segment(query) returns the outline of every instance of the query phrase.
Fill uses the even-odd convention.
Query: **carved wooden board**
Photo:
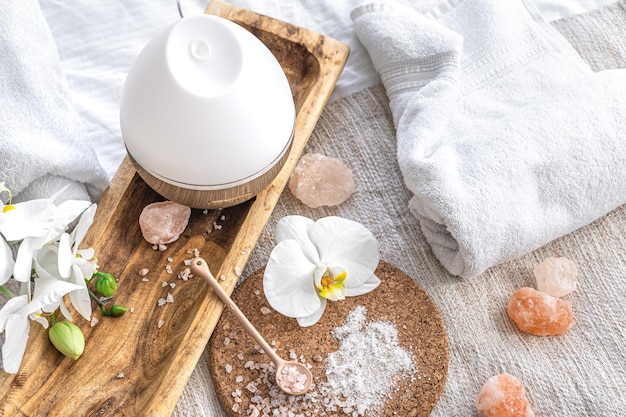
[[[145,205],[163,199],[143,182],[126,158],[99,203],[95,221],[85,241],[86,245],[95,247],[101,269],[119,277],[118,303],[135,309],[118,319],[105,318],[98,310],[93,315],[100,321],[93,327],[82,318],[74,320],[86,334],[85,354],[77,361],[64,357],[52,347],[44,330],[38,325],[32,326],[26,355],[16,376],[0,372],[0,416],[166,416],[170,415],[209,339],[224,307],[203,282],[196,278],[185,281],[175,276],[186,267],[184,261],[191,258],[194,248],[207,260],[215,276],[224,275],[223,286],[230,294],[237,281],[237,273],[243,269],[308,139],[345,63],[349,51],[346,45],[322,35],[214,0],[207,8],[207,13],[218,15],[242,25],[262,40],[276,56],[289,79],[297,108],[296,131],[289,159],[276,179],[251,201],[224,210],[193,210],[189,225],[183,236],[163,251],[155,250],[141,237],[137,218]],[[158,298],[166,298],[169,292],[175,301],[157,307]],[[137,274],[142,267],[150,270],[145,281]]]

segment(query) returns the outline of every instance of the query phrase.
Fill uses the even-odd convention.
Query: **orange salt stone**
[[[490,378],[485,382],[476,399],[475,403],[478,413],[478,417],[534,417],[535,415],[530,406],[525,393],[524,387],[518,379],[508,373],[504,373]]]
[[[515,323],[520,330],[536,335],[542,336],[551,335],[558,335],[566,333],[573,326],[573,315],[571,303],[567,301],[536,290],[532,288],[526,287],[520,289],[513,294],[508,304],[508,315]]]

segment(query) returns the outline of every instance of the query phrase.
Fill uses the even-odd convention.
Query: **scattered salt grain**
[[[226,364],[225,369],[226,373],[229,374],[231,373],[233,369],[232,365],[228,364]]]
[[[157,302],[157,305],[160,307],[164,306],[166,303],[167,302],[166,299],[162,298],[159,298]]]
[[[167,246],[164,244],[158,244],[158,249],[159,251],[163,251],[167,250]]]
[[[138,275],[144,277],[142,276],[146,276],[149,272],[149,269],[145,268],[143,268],[138,271]]]
[[[130,307],[129,311],[131,312],[129,313],[134,313],[135,311],[135,307]]]
[[[164,320],[159,320],[157,326],[159,329],[162,328],[165,323]]]
[[[144,277],[143,279],[142,277],[142,282],[149,282],[149,279]]]
[[[235,267],[234,270],[237,277],[241,276],[242,272],[242,269],[239,267]]]
[[[229,345],[231,341],[229,337],[227,337],[223,340],[225,341],[223,342],[225,346]]]
[[[239,383],[243,381],[244,380],[243,376],[239,375],[235,378],[235,380],[238,384]]]
[[[192,259],[185,259],[184,261],[184,265],[189,266],[191,265],[192,261]]]
[[[176,283],[172,282],[169,284],[170,288],[174,289],[176,287]]]
[[[203,214],[206,215],[207,215],[209,211],[207,210],[209,209],[205,209],[204,211],[203,209]]]
[[[222,225],[220,225],[215,222],[213,224],[213,228],[216,230],[222,229]]]
[[[162,287],[168,286],[168,283],[164,281],[161,285],[162,285]]]
[[[223,281],[227,280],[226,279],[226,277],[223,273],[222,275],[220,275],[219,279]]]
[[[174,303],[174,299],[172,294],[168,292],[166,299],[166,302],[169,303]]]
[[[261,307],[260,312],[261,310],[261,313],[265,315],[271,313],[271,310],[268,308],[264,306],[265,307]]]
[[[173,272],[171,265],[167,264],[169,265],[166,265],[165,269],[168,274],[172,274]]]
[[[123,379],[125,376],[126,375],[122,372],[121,372],[117,374],[116,377],[118,379]]]
[[[95,317],[93,317],[90,322],[90,326],[93,327],[100,321]]]

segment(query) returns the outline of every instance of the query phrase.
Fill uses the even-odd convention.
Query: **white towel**
[[[626,202],[626,70],[613,70],[593,73],[568,43],[550,26],[543,21],[531,1],[509,0],[449,0],[425,14],[390,0],[358,6],[352,13],[356,32],[369,53],[384,83],[397,131],[397,156],[406,185],[414,195],[409,204],[438,259],[453,274],[465,277],[477,275],[494,265],[520,256],[591,222]]]
[[[3,0],[0,4],[0,181],[13,191],[16,201],[48,197],[69,183],[69,188],[64,192],[63,199],[88,199],[97,200],[107,184],[107,177],[86,137],[84,126],[72,104],[65,76],[62,70],[56,46],[36,0]]]

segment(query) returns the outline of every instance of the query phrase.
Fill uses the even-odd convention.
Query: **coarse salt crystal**
[[[166,299],[162,298],[159,298],[157,302],[157,305],[160,307],[164,306],[166,303],[167,302]]]
[[[176,283],[172,282],[168,285],[173,289],[176,287]]]
[[[165,321],[163,320],[159,320],[157,326],[159,329],[162,328],[165,323]]]
[[[158,249],[159,251],[163,251],[167,250],[167,246],[164,244],[158,244]]]
[[[261,313],[265,315],[271,313],[271,310],[268,308],[264,306],[265,307],[261,307],[260,312],[261,310]]]
[[[95,317],[93,317],[90,322],[90,326],[93,327],[100,321]]]
[[[166,299],[166,302],[169,303],[173,303],[174,301],[173,295],[172,294],[168,292]]]
[[[185,258],[184,263],[186,266],[190,266],[192,262],[192,259],[186,259]]]
[[[231,341],[229,337],[225,337],[224,341],[224,345],[226,346],[230,344]]]
[[[168,285],[168,283],[164,281],[164,283],[163,281],[161,285],[163,286],[161,287],[164,287]]]
[[[219,278],[221,278],[219,279],[223,281],[226,280],[226,276],[223,274],[222,275],[221,274]]]
[[[144,277],[143,279],[142,277],[142,282],[149,282],[149,279]]]
[[[232,365],[228,364],[226,364],[225,369],[226,373],[229,374],[231,373],[233,369]]]
[[[145,276],[149,273],[149,269],[145,268],[143,268],[139,270],[138,273],[139,276]]]
[[[238,383],[243,381],[244,380],[243,376],[239,375],[235,378],[236,383],[237,382]]]
[[[235,267],[234,269],[236,276],[240,277],[242,273],[242,269],[239,267]]]

